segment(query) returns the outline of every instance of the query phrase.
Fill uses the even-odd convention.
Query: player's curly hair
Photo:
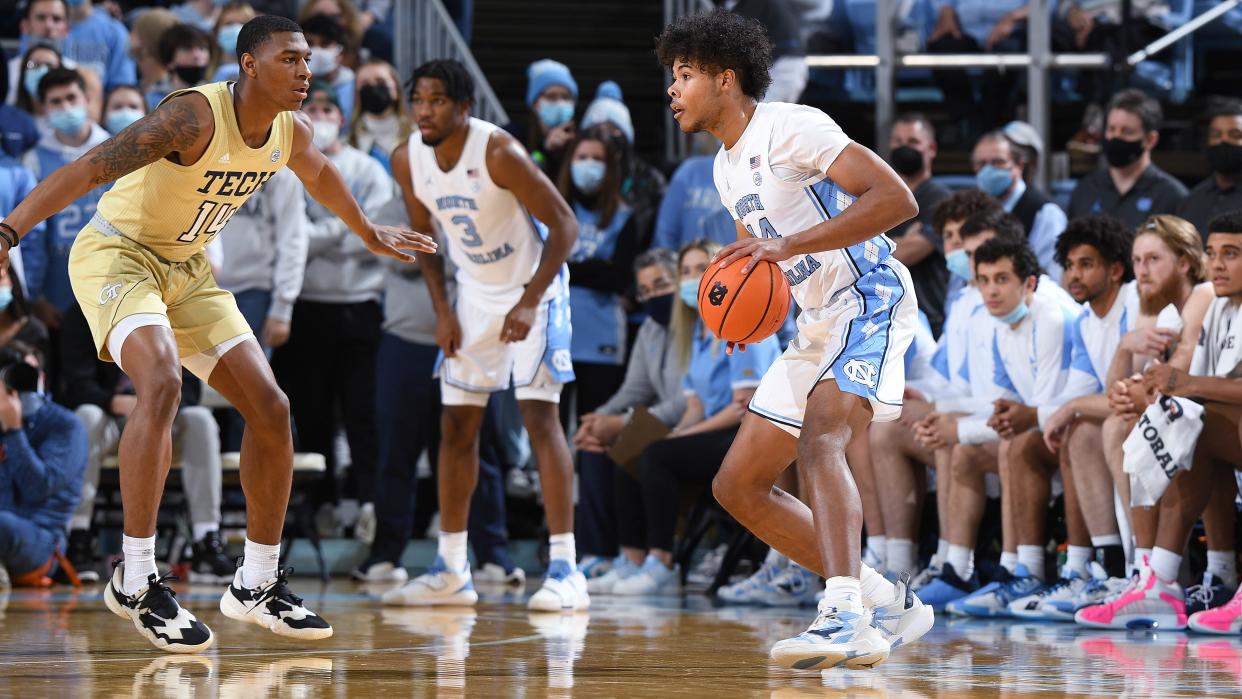
[[[957,192],[937,204],[933,211],[933,227],[936,233],[942,234],[946,223],[954,221],[964,221],[974,214],[982,211],[1002,208],[1001,203],[995,198],[977,189],[965,189]]]
[[[976,268],[982,263],[995,263],[1007,258],[1011,260],[1015,273],[1019,278],[1024,280],[1032,276],[1039,277],[1042,273],[1037,257],[1029,245],[1025,240],[1002,237],[998,236],[984,243],[974,252],[973,261]]]
[[[1072,220],[1058,238],[1055,247],[1054,260],[1063,268],[1067,266],[1068,257],[1071,250],[1081,245],[1087,245],[1097,250],[1106,264],[1122,263],[1124,271],[1122,281],[1127,282],[1133,279],[1133,274],[1131,253],[1134,235],[1121,221],[1111,216],[1099,215],[1091,215]]]
[[[661,65],[672,68],[675,61],[682,58],[714,76],[729,68],[737,73],[741,90],[744,94],[757,100],[762,99],[771,83],[770,70],[773,59],[773,48],[765,26],[757,20],[721,10],[708,13],[683,16],[668,25],[656,39],[655,53]]]

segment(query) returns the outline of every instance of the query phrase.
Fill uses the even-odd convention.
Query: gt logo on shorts
[[[105,284],[102,288],[99,295],[99,301],[100,305],[105,305],[112,300],[118,298],[120,288],[124,285],[120,282]]]
[[[843,371],[849,380],[872,389],[876,389],[876,367],[872,363],[857,359],[852,359],[843,365]]]

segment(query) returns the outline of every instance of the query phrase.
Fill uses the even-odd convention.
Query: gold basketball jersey
[[[122,177],[102,196],[91,224],[105,233],[122,235],[142,245],[169,262],[184,262],[201,250],[215,237],[247,199],[288,162],[294,133],[293,113],[283,111],[274,120],[267,142],[257,148],[251,148],[244,142],[236,120],[231,83],[219,82],[170,93],[164,101],[186,92],[198,92],[208,99],[214,119],[214,132],[210,144],[195,164],[183,166],[163,158]]]

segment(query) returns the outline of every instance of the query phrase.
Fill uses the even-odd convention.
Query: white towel
[[[1131,504],[1137,506],[1150,506],[1155,504],[1178,471],[1190,469],[1197,439],[1203,428],[1203,407],[1191,400],[1160,395],[1144,412],[1123,445],[1124,453],[1124,471],[1130,475],[1131,491]]]

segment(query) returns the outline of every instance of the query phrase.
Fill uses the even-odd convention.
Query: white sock
[[[786,556],[773,547],[771,547],[766,555],[764,563],[778,569],[782,569],[789,565],[790,561]]]
[[[1181,555],[1160,547],[1155,547],[1150,558],[1150,567],[1153,572],[1162,582],[1173,583],[1177,581],[1182,559]]]
[[[1122,546],[1123,542],[1120,534],[1108,534],[1110,535],[1091,536],[1091,540],[1093,547],[1100,548],[1106,546],[1113,545]]]
[[[261,544],[251,541],[247,536],[244,546],[243,566],[240,570],[242,587],[252,589],[276,577],[280,553],[280,544],[269,545]]]
[[[1018,562],[1018,558],[1016,552],[1003,551],[1000,560],[1000,565],[1012,574]]]
[[[885,559],[887,569],[898,574],[905,573],[913,573],[916,565],[913,540],[904,539],[888,538]]]
[[[1066,568],[1067,572],[1075,572],[1084,578],[1091,578],[1090,570],[1088,565],[1092,558],[1095,550],[1091,547],[1086,547],[1070,545],[1067,548]]]
[[[974,570],[973,556],[974,552],[972,548],[958,545],[950,545],[946,554],[945,563],[951,565],[957,576],[963,581],[968,580],[972,577]]]
[[[450,533],[440,532],[438,540],[438,553],[444,564],[448,570],[459,573],[467,569],[467,531]]]
[[[127,595],[134,595],[147,583],[150,575],[158,573],[155,562],[155,536],[140,538],[123,535],[122,551],[124,556],[124,572],[121,592]]]
[[[866,546],[882,565],[886,565],[887,537],[884,535],[870,536],[866,537]]]
[[[568,563],[571,571],[576,569],[576,551],[575,538],[573,532],[550,535],[549,540],[549,557],[550,561],[560,560]]]
[[[1152,556],[1153,549],[1149,548],[1134,548],[1134,561],[1131,562],[1131,570],[1134,571],[1140,570]]]
[[[1029,573],[1041,581],[1045,579],[1044,572],[1045,555],[1043,546],[1033,545],[1018,545],[1017,550],[1017,558],[1018,564],[1025,566]]]
[[[875,605],[888,605],[897,600],[897,589],[895,585],[868,565],[861,564],[861,573],[859,582],[861,593]]]
[[[946,561],[948,556],[949,550],[951,545],[948,540],[942,538],[938,539],[937,550],[935,556],[936,560],[942,563]]]
[[[218,530],[218,525],[215,523],[192,523],[192,533],[194,542],[202,541],[205,536]]]
[[[1207,555],[1207,565],[1206,572],[1210,573],[1221,579],[1225,584],[1231,587],[1236,587],[1238,579],[1236,564],[1236,552],[1232,550],[1224,551],[1218,551],[1208,550]]]
[[[839,576],[826,579],[823,601],[828,604],[853,611],[863,609],[863,593],[859,579],[845,576]]]

